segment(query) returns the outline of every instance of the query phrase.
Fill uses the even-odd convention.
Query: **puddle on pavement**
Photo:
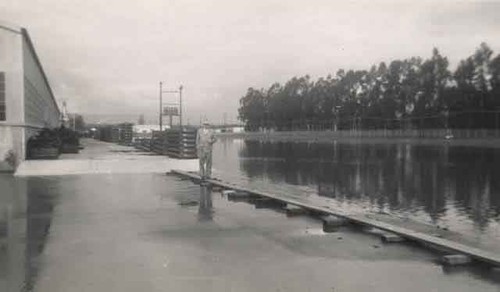
[[[139,176],[134,175],[112,176],[75,176],[71,178],[29,178],[23,179],[0,176],[0,188],[2,192],[0,199],[0,291],[36,291],[39,274],[46,269],[45,253],[54,225],[54,217],[61,224],[58,216],[72,216],[75,195],[86,202],[83,206],[95,211],[85,204],[91,204],[96,197],[103,200],[96,203],[106,205],[98,211],[119,209],[121,213],[130,212],[129,207],[139,204],[137,212],[142,212],[148,208],[162,208],[153,204],[148,206],[143,200],[160,203],[162,199],[166,201],[179,203],[185,200],[197,201],[197,205],[189,206],[183,212],[185,216],[193,218],[192,222],[205,228],[206,232],[200,227],[200,234],[193,234],[191,238],[184,235],[176,237],[180,243],[187,238],[195,242],[219,242],[219,238],[212,234],[225,228],[231,243],[225,248],[238,250],[238,244],[260,250],[262,246],[248,246],[251,242],[245,242],[260,237],[276,245],[288,245],[287,255],[304,260],[307,253],[303,254],[293,248],[296,243],[285,243],[288,237],[299,237],[312,244],[311,238],[321,241],[331,239],[335,241],[342,241],[349,238],[350,234],[328,234],[323,232],[319,221],[316,225],[306,219],[302,222],[300,218],[289,219],[271,209],[254,209],[253,205],[230,202],[218,192],[213,192],[208,188],[194,185],[189,181],[184,181],[162,176]],[[467,278],[472,277],[490,283],[499,284],[499,272],[472,267],[451,270],[443,268],[443,274],[452,277]],[[121,196],[119,202],[107,197],[112,195],[104,191],[99,192],[89,199],[87,195],[99,189],[94,185],[105,185],[107,191],[117,189],[131,191]],[[226,218],[220,221],[228,227],[219,227],[216,216],[222,212]],[[180,211],[182,206],[167,204],[169,208],[176,208]],[[230,216],[237,222],[222,222]],[[273,228],[287,227],[274,234]],[[169,239],[164,236],[155,239],[160,242]],[[140,219],[155,218],[155,213]],[[342,270],[334,270],[333,274],[342,274]],[[64,280],[52,275],[58,281],[64,284]],[[245,224],[242,228],[239,222],[248,220]],[[322,245],[322,249],[329,249],[329,245]],[[169,186],[169,192],[164,191],[165,185]],[[134,189],[134,184],[142,184]],[[78,187],[68,187],[73,185],[78,183]],[[203,222],[215,222],[209,225]],[[199,239],[204,234],[208,237]],[[246,258],[250,263],[253,258]],[[267,260],[269,256],[261,255]],[[85,216],[78,219],[84,221]],[[174,235],[171,231],[169,238]],[[282,272],[278,276],[284,277]],[[170,264],[169,269],[175,266]],[[243,210],[241,215],[238,210]],[[219,255],[224,259],[224,254]]]

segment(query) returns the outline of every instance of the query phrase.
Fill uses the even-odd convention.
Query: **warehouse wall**
[[[23,106],[23,97],[24,93],[23,82],[23,73],[22,34],[20,29],[13,28],[0,24],[0,71],[4,72],[5,80],[6,120],[0,122],[0,171],[6,170],[13,167],[9,161],[14,157],[17,163],[20,159],[24,159],[24,132],[23,127],[24,123]]]
[[[4,73],[5,81],[6,120],[0,120],[0,171],[14,170],[18,164],[26,158],[26,144],[29,138],[45,127],[55,128],[60,125],[60,113],[44,71],[26,30],[10,25],[0,23],[0,72]]]
[[[54,128],[59,126],[60,115],[58,107],[55,101],[41,64],[40,63],[29,38],[29,37],[25,31],[23,33],[23,58],[24,80],[24,89],[25,109],[24,113],[27,126],[44,128],[42,127]]]

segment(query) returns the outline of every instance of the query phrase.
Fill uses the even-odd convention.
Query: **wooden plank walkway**
[[[247,192],[256,195],[273,199],[320,213],[332,215],[347,219],[349,221],[354,223],[376,228],[386,231],[394,233],[404,238],[441,249],[447,250],[454,253],[467,255],[476,260],[497,266],[500,266],[500,256],[496,253],[450,240],[425,233],[398,226],[377,220],[371,219],[365,216],[349,214],[338,210],[333,210],[322,206],[318,206],[308,202],[302,202],[295,199],[262,191],[254,190],[241,186],[209,178],[208,183],[225,188]],[[200,178],[198,174],[179,170],[172,170],[173,173],[183,177],[187,177],[192,179],[199,180]]]

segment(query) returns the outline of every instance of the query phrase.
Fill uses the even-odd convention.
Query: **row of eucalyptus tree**
[[[338,70],[336,74],[314,80],[309,76],[295,77],[283,84],[275,83],[266,89],[249,88],[246,94],[240,100],[239,117],[249,130],[270,129],[280,130],[303,129],[378,129],[412,128],[416,129],[449,127],[454,128],[498,128],[500,116],[500,54],[493,58],[493,51],[483,42],[473,54],[460,62],[454,72],[450,72],[448,59],[434,49],[431,57],[425,60],[419,57],[391,61],[388,65],[383,62],[366,70]]]

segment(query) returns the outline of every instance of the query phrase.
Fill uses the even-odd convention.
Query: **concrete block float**
[[[258,198],[252,201],[252,202],[255,206],[256,209],[266,208],[279,209],[285,208],[287,205],[286,203],[278,200],[267,198]]]
[[[224,190],[220,193],[222,193],[222,195],[227,197],[228,196],[231,194],[233,194],[236,192],[233,190]]]
[[[349,222],[345,219],[337,216],[331,215],[327,215],[329,216],[324,216],[320,217],[323,223],[323,231],[326,232],[337,232],[340,227],[344,226]]]
[[[456,254],[452,255],[449,255],[443,256],[441,260],[444,265],[452,266],[465,265],[469,264],[473,261],[472,260],[469,256],[461,254]]]
[[[301,207],[295,205],[287,204],[287,205],[285,208],[286,213],[287,217],[290,217],[304,215],[308,214],[308,210],[305,209]]]
[[[235,190],[226,190],[222,192],[223,196],[227,196],[228,200],[233,201],[239,201],[248,200],[251,196],[252,195],[247,192]]]
[[[213,192],[222,192],[224,190],[223,187],[216,185],[212,185],[211,188]]]
[[[406,241],[406,239],[396,234],[387,232],[385,232],[381,234],[381,238],[382,242],[387,243],[397,243]]]

